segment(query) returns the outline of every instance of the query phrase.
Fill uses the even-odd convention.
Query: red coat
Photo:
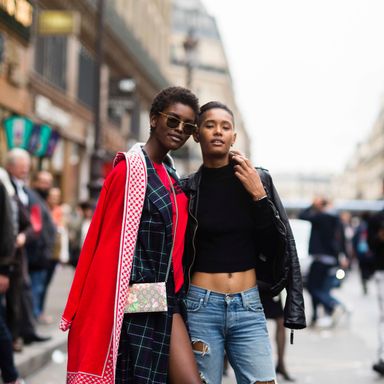
[[[62,330],[70,329],[68,339],[68,367],[67,382],[71,384],[82,383],[114,383],[116,361],[121,327],[136,241],[145,194],[147,180],[145,162],[142,152],[134,147],[128,154],[119,153],[115,160],[115,167],[104,183],[96,209],[81,254],[60,326]]]

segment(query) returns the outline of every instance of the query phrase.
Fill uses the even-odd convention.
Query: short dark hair
[[[201,106],[200,111],[198,115],[198,126],[200,126],[203,120],[203,118],[202,118],[205,112],[207,112],[209,110],[218,108],[227,111],[232,117],[234,123],[234,115],[231,109],[226,105],[218,101],[211,101]]]
[[[80,201],[78,205],[82,211],[84,211],[88,209],[93,209],[91,210],[95,209],[95,205],[92,202],[88,201]]]
[[[157,115],[171,105],[176,103],[180,103],[189,106],[194,112],[197,119],[199,112],[199,102],[197,97],[189,90],[183,87],[177,86],[173,86],[164,89],[157,94],[154,99],[151,106],[150,112],[150,116]]]

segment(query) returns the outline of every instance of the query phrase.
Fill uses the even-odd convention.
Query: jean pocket
[[[202,298],[198,299],[194,299],[186,298],[185,300],[185,304],[188,312],[197,312],[201,308],[203,301],[203,299]]]
[[[259,302],[251,302],[247,304],[247,309],[253,312],[257,312],[262,313],[263,311],[263,307],[261,303]]]

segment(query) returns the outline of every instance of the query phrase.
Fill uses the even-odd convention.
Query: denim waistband
[[[223,293],[209,290],[193,285],[191,285],[187,296],[199,296],[203,301],[205,305],[209,300],[218,302],[223,301],[227,302],[230,301],[239,300],[245,305],[250,301],[260,300],[259,295],[259,291],[257,285],[247,290],[235,293]]]

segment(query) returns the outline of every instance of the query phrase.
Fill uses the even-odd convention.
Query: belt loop
[[[204,298],[204,305],[206,306],[209,300],[209,298],[211,291],[207,290],[206,291]]]
[[[240,292],[242,301],[243,308],[247,309],[248,305],[248,302],[247,297],[244,291],[242,291]]]

